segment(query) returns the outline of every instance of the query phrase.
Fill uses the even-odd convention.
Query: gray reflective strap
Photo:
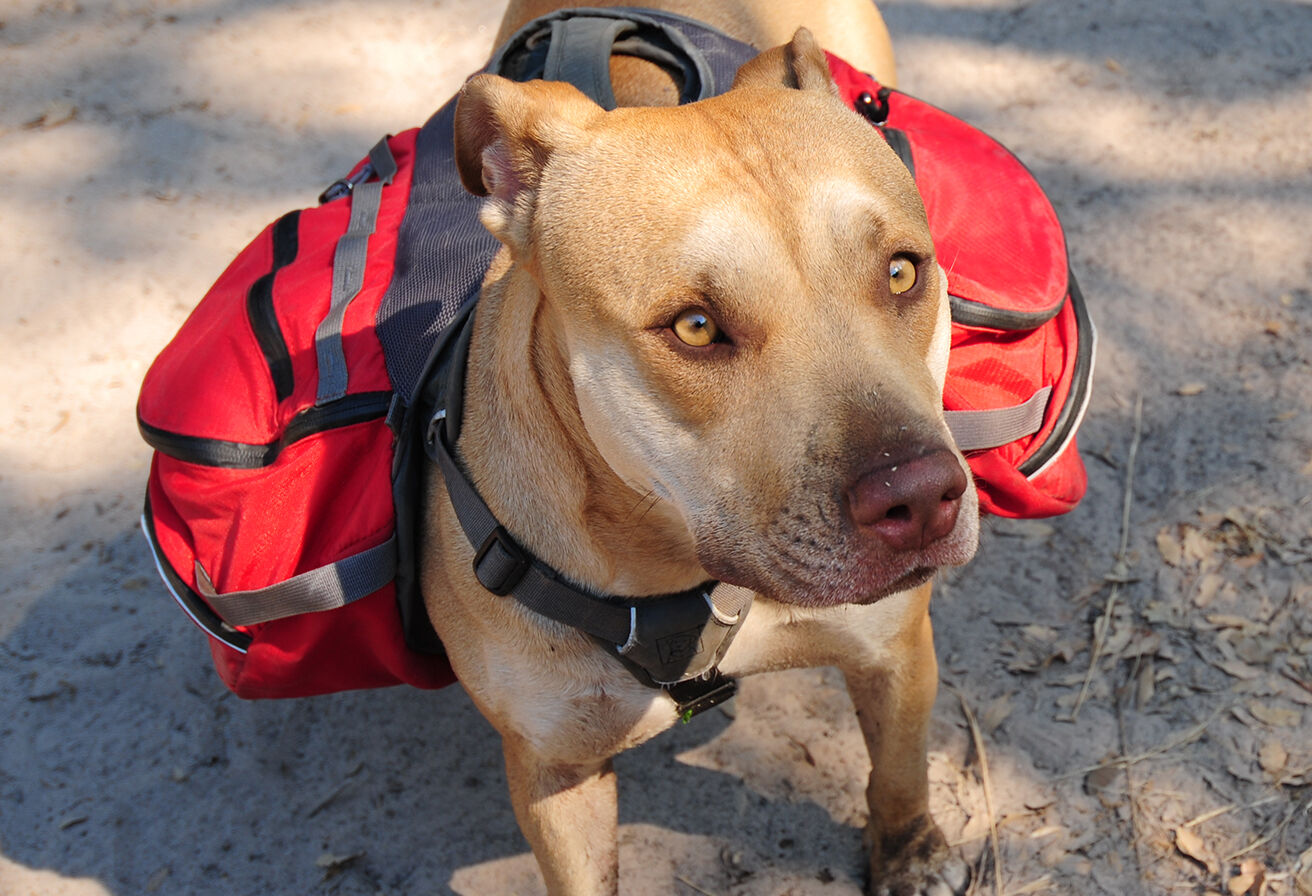
[[[393,580],[397,566],[397,542],[395,534],[386,542],[336,562],[311,570],[265,588],[219,594],[203,567],[197,561],[195,570],[198,589],[212,609],[230,626],[246,626],[300,614],[340,608],[377,591]]]
[[[617,103],[613,92],[609,67],[613,46],[618,36],[636,30],[636,24],[622,19],[579,16],[552,21],[550,42],[543,72],[543,80],[562,81],[572,84],[608,111],[616,108]]]
[[[723,625],[735,626],[741,623],[743,613],[750,609],[754,598],[754,592],[749,589],[723,582],[718,582],[710,594],[711,610],[714,618]]]
[[[960,451],[982,450],[998,447],[1035,433],[1041,428],[1052,391],[1052,387],[1046,386],[1037,391],[1030,399],[1019,405],[1001,408],[970,411],[945,411],[945,419]]]
[[[348,306],[362,288],[367,260],[369,238],[375,230],[383,188],[391,183],[398,169],[385,137],[369,152],[369,165],[377,179],[355,185],[352,190],[350,219],[347,230],[337,242],[333,263],[333,278],[329,311],[316,330],[315,342],[319,377],[316,404],[321,405],[345,396],[348,384],[348,374],[342,342],[344,318]]]

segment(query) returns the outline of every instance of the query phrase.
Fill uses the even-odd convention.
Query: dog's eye
[[[915,264],[911,259],[905,256],[894,256],[890,262],[889,269],[889,282],[891,291],[895,296],[905,293],[915,285],[917,277]]]
[[[678,339],[689,346],[698,347],[708,346],[720,338],[720,331],[715,322],[703,311],[699,309],[689,309],[680,313],[674,320],[672,328]]]

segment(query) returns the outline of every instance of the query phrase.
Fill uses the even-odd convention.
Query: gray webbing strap
[[[335,609],[345,606],[378,590],[393,580],[397,563],[397,542],[394,534],[386,542],[336,562],[306,572],[265,588],[219,594],[203,567],[197,562],[195,571],[198,589],[212,609],[230,626],[246,626],[304,613]]]
[[[572,17],[551,22],[550,43],[543,71],[543,80],[569,82],[608,111],[617,107],[611,83],[610,65],[613,47],[618,37],[638,29],[634,23],[621,19],[586,16]]]
[[[945,419],[960,451],[982,450],[998,447],[1034,433],[1041,429],[1053,387],[1045,386],[1037,391],[1030,399],[1019,405],[1004,408],[969,411],[945,411]]]
[[[319,377],[316,404],[321,405],[345,397],[348,384],[348,372],[343,349],[342,334],[345,314],[348,306],[362,288],[367,260],[369,238],[375,230],[383,188],[391,183],[398,169],[385,137],[369,151],[369,164],[375,179],[355,185],[351,192],[351,210],[348,229],[337,242],[333,263],[333,278],[329,311],[316,330],[315,342]]]

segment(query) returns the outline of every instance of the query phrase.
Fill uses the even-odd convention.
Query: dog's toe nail
[[[941,872],[942,878],[950,888],[950,894],[961,894],[965,891],[970,878],[969,867],[965,862],[958,860],[953,860],[946,863]]]

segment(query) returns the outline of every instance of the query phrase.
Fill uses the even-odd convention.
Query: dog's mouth
[[[877,591],[862,599],[852,602],[860,604],[871,604],[889,596],[910,590],[932,579],[937,572],[938,567],[928,566],[919,566],[900,577],[886,587]]]
[[[816,607],[872,603],[917,587],[932,579],[940,568],[962,566],[975,554],[978,537],[977,510],[973,490],[966,495],[956,524],[948,534],[915,550],[895,551],[873,539],[861,537],[849,529],[817,527],[800,513],[778,519],[757,542],[715,537],[700,541],[699,558],[703,566],[714,578],[750,589],[784,603]]]

